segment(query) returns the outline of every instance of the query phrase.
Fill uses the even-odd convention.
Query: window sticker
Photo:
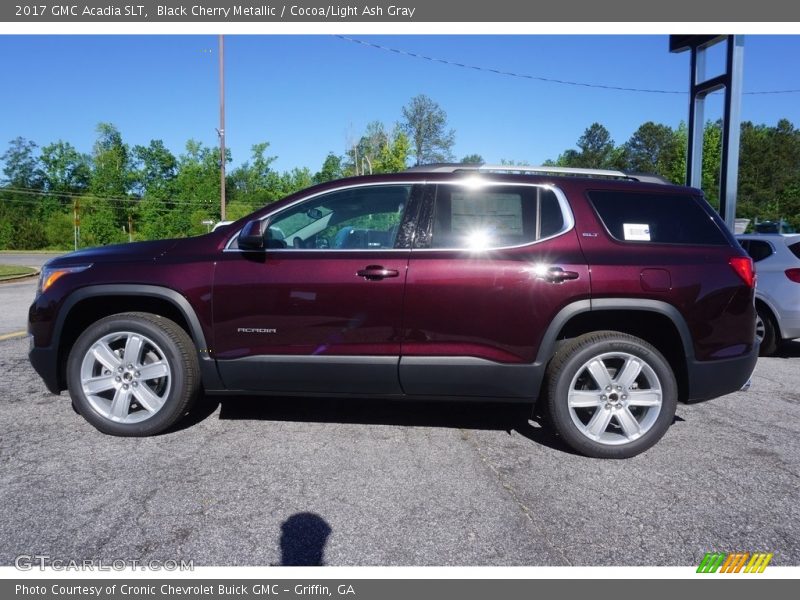
[[[517,194],[493,193],[492,192],[472,194],[454,192],[451,197],[451,225],[453,233],[462,234],[468,234],[477,230],[490,231],[496,235],[522,235],[522,212],[521,197]]]
[[[637,224],[623,223],[623,234],[625,240],[636,241],[651,241],[650,232],[650,226],[647,224]]]

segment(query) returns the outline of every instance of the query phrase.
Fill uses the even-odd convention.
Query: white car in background
[[[234,221],[226,220],[222,220],[224,221],[220,221],[213,225],[211,231],[215,231],[222,227],[226,226],[232,223]]]
[[[774,354],[780,342],[800,338],[800,234],[789,235],[773,234],[746,234],[736,236],[739,242],[753,259],[757,276],[756,305],[758,315],[756,333],[761,343],[760,355],[765,356]]]

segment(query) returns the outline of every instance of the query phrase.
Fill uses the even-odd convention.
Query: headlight
[[[43,293],[56,281],[63,276],[72,273],[82,272],[93,265],[88,264],[84,265],[65,267],[52,267],[44,266],[40,274],[38,293]]]

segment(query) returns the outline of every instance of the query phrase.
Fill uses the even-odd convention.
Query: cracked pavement
[[[800,565],[800,342],[789,346],[779,358],[760,359],[751,390],[697,405],[679,405],[675,423],[660,443],[643,455],[624,461],[600,461],[573,455],[545,429],[528,420],[526,408],[512,405],[380,402],[359,400],[240,398],[204,398],[179,428],[154,438],[115,438],[101,434],[73,412],[67,395],[50,395],[27,362],[27,339],[0,341],[0,565],[10,565],[19,554],[46,554],[59,559],[192,559],[196,565],[277,565],[310,558],[334,565],[697,565],[707,551],[774,551],[773,565]]]

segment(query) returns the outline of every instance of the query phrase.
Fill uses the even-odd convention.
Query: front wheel
[[[677,404],[677,383],[669,363],[657,349],[642,339],[621,332],[601,331],[581,336],[565,343],[552,359],[547,372],[547,397],[550,417],[557,431],[570,447],[587,456],[599,458],[628,458],[647,450],[662,438],[673,420]]]
[[[68,388],[74,405],[80,414],[99,430],[105,433],[120,436],[146,436],[156,434],[168,428],[184,415],[197,395],[199,387],[199,368],[195,348],[189,335],[173,321],[148,313],[121,313],[101,319],[89,326],[75,343],[70,353],[67,365]]]

